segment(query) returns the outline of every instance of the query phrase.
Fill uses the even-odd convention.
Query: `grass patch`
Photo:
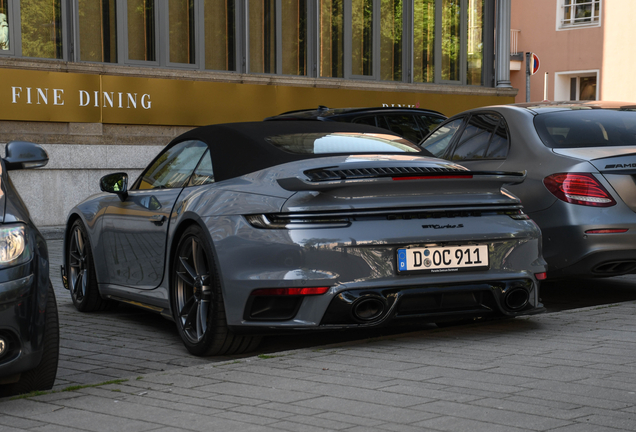
[[[118,384],[129,381],[127,380],[129,379],[114,379],[116,380],[112,380],[100,383],[94,384],[79,385],[71,386],[65,388],[60,391],[62,392],[75,391],[80,389],[97,387],[107,385],[114,384]]]
[[[86,388],[90,388],[113,384],[119,384],[128,381],[128,379],[117,379],[95,384],[91,384],[70,386],[58,391],[35,391],[28,393],[12,397],[11,400],[15,400],[22,399],[44,395],[57,393],[62,392],[67,392],[74,391]],[[111,390],[114,391],[122,391],[120,390]]]
[[[51,391],[31,391],[33,392],[12,397],[11,400],[25,399],[25,398],[38,396],[45,395],[50,393],[54,393]]]
[[[259,353],[258,358],[263,359],[271,359],[279,357],[282,357],[286,355],[272,355],[264,354],[260,354]]]
[[[593,310],[598,310],[603,309],[612,308],[620,306],[619,304],[610,304],[608,305],[604,305],[593,308]]]

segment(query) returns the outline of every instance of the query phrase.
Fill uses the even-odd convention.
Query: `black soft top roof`
[[[308,121],[296,121],[292,122],[257,122],[221,124],[200,127],[187,132],[171,141],[170,146],[186,140],[199,140],[207,144],[211,153],[215,179],[220,181],[236,177],[284,163],[311,158],[331,156],[328,154],[294,154],[283,151],[266,141],[267,137],[279,135],[306,133],[352,132],[374,133],[399,136],[389,131],[376,127],[358,124]]]

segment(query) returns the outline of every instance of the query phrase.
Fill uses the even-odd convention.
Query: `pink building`
[[[526,102],[526,52],[534,52],[540,59],[540,67],[537,73],[530,78],[530,101],[540,101],[544,99],[544,92],[547,82],[547,99],[552,101],[563,100],[605,100],[636,101],[636,82],[633,78],[636,60],[632,52],[632,42],[636,33],[636,25],[633,18],[636,13],[636,0],[511,0],[511,66],[510,79],[513,87],[520,89],[515,102]]]

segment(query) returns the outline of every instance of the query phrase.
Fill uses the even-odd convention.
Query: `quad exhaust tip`
[[[506,307],[510,310],[515,311],[519,310],[523,308],[528,304],[529,298],[529,294],[527,290],[521,287],[517,287],[510,290],[505,293],[504,298],[504,303]]]
[[[378,298],[372,297],[364,297],[353,304],[352,309],[352,314],[356,320],[364,322],[371,322],[383,316],[386,306],[385,302]]]

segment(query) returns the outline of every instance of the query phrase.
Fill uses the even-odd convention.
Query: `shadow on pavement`
[[[549,312],[555,312],[564,310],[631,301],[636,301],[636,275],[627,275],[610,278],[586,279],[577,278],[543,282],[541,286],[540,295],[542,301]]]

